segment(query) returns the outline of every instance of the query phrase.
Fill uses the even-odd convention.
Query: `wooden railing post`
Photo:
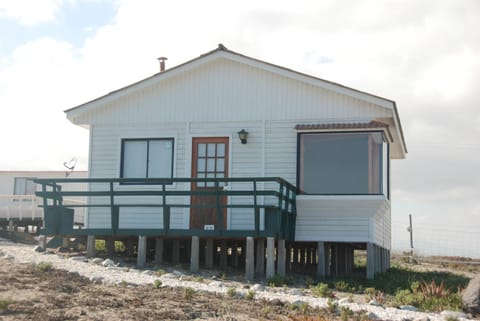
[[[260,213],[259,209],[257,205],[257,182],[255,178],[253,181],[254,199],[254,211],[255,229],[255,235],[257,236],[259,235],[260,227]]]
[[[224,234],[222,232],[224,229],[223,209],[222,205],[220,203],[220,199],[219,180],[215,181],[215,194],[217,213],[217,220],[219,227],[219,233],[220,235]]]

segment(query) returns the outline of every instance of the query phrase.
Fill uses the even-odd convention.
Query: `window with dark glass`
[[[331,195],[354,194],[383,194],[388,195],[388,144],[384,141],[382,132],[347,132],[343,133],[299,133],[298,176],[298,184],[300,193],[309,194],[324,194]]]
[[[30,177],[15,177],[14,182],[14,189],[13,194],[16,195],[34,195],[36,191],[36,187],[34,182],[34,178]]]
[[[169,178],[173,177],[173,166],[174,138],[160,138],[158,139],[126,139],[122,140],[121,178]]]

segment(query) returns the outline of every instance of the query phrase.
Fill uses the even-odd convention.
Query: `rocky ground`
[[[99,259],[89,260],[82,256],[63,253],[38,253],[33,250],[33,246],[15,243],[0,238],[0,320],[295,320],[326,320],[341,319],[339,309],[355,311],[357,318],[376,320],[432,320],[463,319],[463,314],[446,312],[442,314],[425,313],[352,302],[346,298],[336,300],[337,311],[328,304],[326,299],[313,297],[308,290],[297,288],[272,288],[259,284],[248,284],[233,280],[224,280],[208,275],[189,275],[186,271],[171,268],[161,275],[154,269],[138,270],[126,264],[118,265],[116,261]]]

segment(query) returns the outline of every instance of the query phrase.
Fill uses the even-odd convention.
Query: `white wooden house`
[[[89,178],[145,179],[170,178],[175,179],[165,187],[165,191],[185,191],[213,187],[215,181],[191,182],[174,181],[178,178],[250,178],[279,177],[295,186],[296,216],[293,223],[294,235],[287,239],[287,268],[296,263],[317,265],[318,275],[339,274],[352,270],[354,249],[368,249],[368,277],[388,267],[391,238],[390,160],[404,158],[407,152],[396,105],[394,101],[239,54],[220,46],[216,49],[199,57],[66,111],[67,118],[73,123],[87,128],[90,133],[90,149]],[[165,222],[161,209],[153,207],[131,207],[119,208],[118,229],[163,229]],[[201,214],[188,207],[172,207],[169,216],[169,228],[177,230],[214,230],[219,228],[215,215]],[[266,207],[260,208],[258,227],[255,222],[255,212],[252,208],[230,207],[225,212],[225,230],[264,231],[268,217]],[[111,227],[111,212],[106,208],[90,208],[86,223],[86,228],[103,229]],[[217,185],[227,191],[252,190],[252,182],[228,181]],[[157,190],[166,185],[118,184],[117,191]],[[173,201],[186,205],[196,202],[195,195],[173,195]],[[253,202],[249,195],[235,197],[229,193],[227,203],[246,204]],[[260,195],[254,203],[266,205],[277,200],[267,195]],[[132,196],[124,202],[148,202],[145,197]],[[255,188],[268,189],[274,182],[258,182]],[[284,243],[277,241],[277,250],[282,254]],[[239,138],[239,133],[249,133],[243,143]],[[278,273],[283,272],[283,263],[279,262]],[[263,254],[261,242],[256,251]]]

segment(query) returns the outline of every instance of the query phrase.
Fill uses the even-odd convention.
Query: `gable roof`
[[[219,44],[217,48],[198,57],[181,64],[157,73],[149,77],[116,90],[105,95],[66,110],[64,110],[70,120],[79,114],[96,108],[127,95],[132,91],[138,90],[151,85],[157,82],[166,80],[181,73],[219,58],[224,58],[245,64],[301,81],[322,88],[375,104],[382,107],[393,110],[395,125],[398,129],[404,151],[407,152],[402,128],[395,101],[362,91],[346,86],[297,71],[267,62],[227,49],[223,44]]]

